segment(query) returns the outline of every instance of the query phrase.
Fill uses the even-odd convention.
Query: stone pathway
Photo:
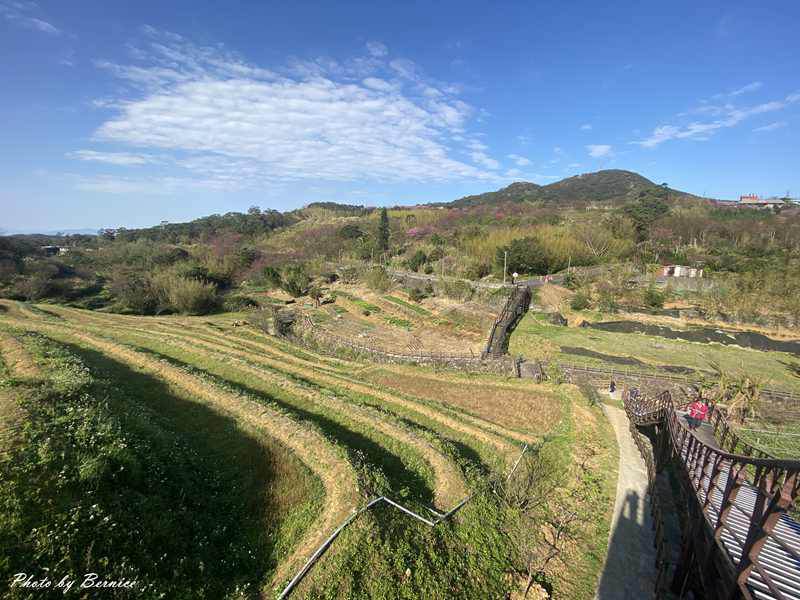
[[[647,486],[647,474],[645,465],[630,433],[628,419],[623,410],[613,406],[605,405],[605,410],[616,435],[619,448],[619,473],[614,511],[609,540],[609,550],[596,595],[596,600],[611,600],[633,598],[653,598],[656,572],[653,522],[646,496]]]

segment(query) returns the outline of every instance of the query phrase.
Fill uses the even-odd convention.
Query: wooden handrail
[[[669,392],[663,392],[653,399],[641,394],[632,395],[628,387],[623,387],[623,402],[632,426],[665,424],[673,454],[682,465],[683,479],[696,501],[712,536],[720,543],[735,575],[735,585],[749,598],[750,577],[757,577],[775,598],[784,598],[786,590],[776,583],[774,557],[777,548],[785,553],[787,564],[797,565],[800,558],[796,538],[790,543],[776,530],[780,522],[794,523],[788,529],[784,527],[783,534],[794,531],[798,525],[785,516],[788,510],[796,501],[800,486],[800,460],[776,458],[744,442],[736,436],[721,410],[712,411],[710,419],[719,447],[706,443],[683,423]],[[764,564],[759,560],[762,549],[771,541],[773,559]],[[731,519],[733,510],[747,517],[749,524],[745,531],[740,519]],[[745,507],[736,501],[745,490],[750,498]],[[726,531],[730,538],[724,538]]]

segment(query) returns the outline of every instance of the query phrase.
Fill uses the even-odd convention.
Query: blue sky
[[[746,193],[800,195],[800,161],[797,142],[800,125],[800,2],[781,2],[416,2],[147,2],[37,2],[0,0],[0,230],[149,225],[258,206],[283,210],[322,200],[375,205],[449,200],[523,180],[544,184],[575,174],[607,168],[629,169],[682,190],[727,199]]]

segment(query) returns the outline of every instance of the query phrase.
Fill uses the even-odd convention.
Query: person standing
[[[686,419],[690,430],[693,431],[696,429],[699,423],[698,420],[699,408],[702,403],[697,399],[689,405],[688,415],[687,415]]]
[[[695,429],[697,429],[705,420],[708,414],[709,410],[708,400],[704,399],[702,402],[698,401],[698,405],[695,417],[696,418]]]

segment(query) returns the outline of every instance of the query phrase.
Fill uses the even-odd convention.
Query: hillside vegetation
[[[716,284],[682,296],[669,287],[649,296],[649,305],[680,300],[703,309],[709,317],[793,325],[800,316],[800,211],[790,206],[774,211],[727,208],[656,184],[632,172],[611,170],[577,176],[545,186],[518,182],[503,189],[441,205],[377,209],[321,202],[284,214],[252,207],[246,214],[217,215],[182,224],[164,224],[150,229],[105,231],[100,236],[0,237],[0,295],[17,300],[59,302],[81,307],[133,314],[204,314],[256,305],[253,293],[277,287],[297,298],[324,287],[346,267],[352,267],[352,278],[368,281],[370,265],[475,281],[502,281],[504,271],[530,277],[579,269],[568,285],[579,292],[584,306],[612,310],[630,300],[623,286],[611,282],[637,279],[646,288],[661,264],[680,264],[700,267]],[[62,246],[65,253],[50,257],[39,247],[46,243]],[[609,279],[605,267],[626,267]]]
[[[293,595],[312,598],[469,598],[504,595],[537,582],[552,588],[560,598],[591,598],[605,552],[616,471],[614,439],[599,409],[571,386],[531,386],[500,377],[460,375],[415,367],[372,368],[367,364],[297,348],[256,328],[237,326],[237,314],[208,317],[138,317],[5,301],[0,316],[3,339],[14,339],[15,360],[9,343],[4,344],[2,390],[14,390],[18,409],[1,413],[2,419],[27,422],[21,435],[0,461],[1,577],[9,577],[31,563],[70,575],[91,571],[148,582],[141,597],[240,598],[278,591],[336,526],[369,499],[384,494],[424,514],[429,506],[443,512],[471,493],[473,497],[453,520],[432,529],[391,508],[380,508],[362,515],[336,542]],[[38,370],[33,379],[19,375],[20,347]],[[529,447],[513,480],[504,480],[525,444]],[[561,537],[553,557],[547,541],[555,532]]]

